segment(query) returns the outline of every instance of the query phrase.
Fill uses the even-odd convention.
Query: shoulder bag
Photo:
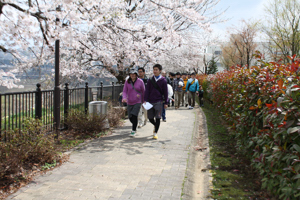
[[[159,91],[163,98],[164,101],[165,99],[164,95],[161,89],[158,85],[156,81],[155,82],[154,77],[153,77],[149,80],[151,80],[151,82],[155,89],[157,89]]]

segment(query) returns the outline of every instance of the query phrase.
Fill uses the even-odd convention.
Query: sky
[[[265,4],[270,0],[220,0],[219,4],[215,8],[223,10],[227,8],[229,9],[223,14],[223,18],[229,19],[229,20],[223,23],[217,24],[212,25],[213,32],[215,36],[217,36],[222,40],[226,40],[227,30],[229,28],[233,26],[237,26],[238,27],[242,19],[246,20],[250,19],[254,20],[263,19],[264,15],[264,8]]]

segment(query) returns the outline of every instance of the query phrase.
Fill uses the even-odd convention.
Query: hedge
[[[214,75],[204,76],[198,77],[200,82],[203,86],[206,98],[210,100],[220,111],[222,115],[228,123],[230,129],[235,135],[237,139],[237,148],[251,159],[252,166],[261,174],[262,180],[262,185],[281,199],[300,199],[300,76],[300,59],[295,57],[290,57],[291,63],[285,64],[278,62],[264,62],[258,53],[257,58],[260,65],[249,68],[236,66],[228,71],[220,72]]]

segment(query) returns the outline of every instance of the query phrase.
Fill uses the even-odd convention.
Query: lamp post
[[[60,120],[60,96],[59,79],[59,55],[60,57],[59,50],[59,40],[56,40],[55,43],[55,79],[54,96],[54,111],[53,109],[54,115],[54,123],[56,134],[55,138],[58,139],[59,134]]]

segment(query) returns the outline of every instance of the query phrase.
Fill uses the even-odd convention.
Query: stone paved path
[[[194,128],[195,116],[195,111],[184,108],[178,110],[167,110],[167,122],[162,122],[159,134],[159,140],[152,140],[152,136],[153,126],[149,123],[141,129],[138,129],[138,136],[135,138],[129,138],[130,124],[127,120],[124,126],[114,131],[113,134],[107,137],[94,140],[72,153],[68,162],[48,173],[38,177],[30,184],[24,187],[14,194],[7,198],[15,200],[56,200],[67,199],[76,200],[95,199],[99,200],[114,199],[132,199],[136,200],[153,199],[180,199],[186,172],[188,155]]]

